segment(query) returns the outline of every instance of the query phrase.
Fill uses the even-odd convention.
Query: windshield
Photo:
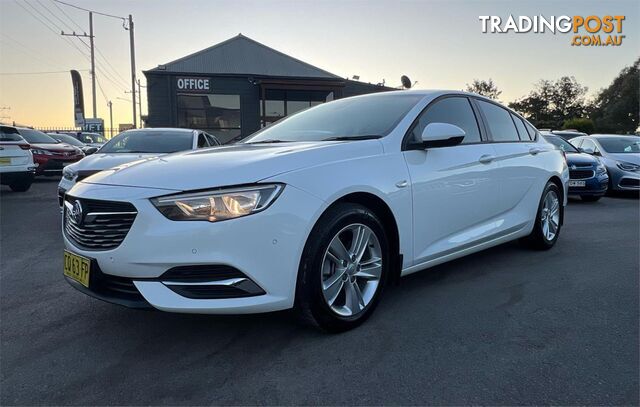
[[[0,126],[0,142],[25,141],[24,140],[16,129],[12,127]]]
[[[558,136],[551,136],[545,135],[544,138],[549,142],[553,144],[561,150],[568,153],[577,153],[579,152],[572,144]]]
[[[22,129],[22,127],[19,131],[23,138],[28,142],[33,144],[44,143],[56,144],[59,143],[58,141],[49,136],[44,133],[37,130],[31,129]]]
[[[59,134],[55,133],[57,134],[48,134],[55,139],[64,143],[80,147],[84,147],[86,145],[73,137],[65,134]]]
[[[621,136],[619,137],[598,137],[597,139],[601,145],[604,150],[609,153],[640,153],[640,137],[632,136]]]
[[[362,137],[377,136],[381,137],[387,135],[404,116],[423,96],[408,93],[404,94],[395,94],[368,96],[342,99],[322,104],[288,117],[256,133],[243,142],[248,143],[278,141],[319,141],[331,139],[338,137]]]
[[[188,131],[158,131],[157,130],[134,130],[121,133],[107,142],[104,146],[99,149],[98,153],[161,153],[159,154],[171,153],[184,150],[188,150],[192,148],[193,138],[192,132]]]

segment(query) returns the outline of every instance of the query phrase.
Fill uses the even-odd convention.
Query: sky
[[[361,81],[400,86],[400,75],[408,75],[420,89],[462,89],[474,79],[492,78],[502,92],[501,101],[509,102],[526,95],[539,80],[573,76],[583,85],[588,86],[590,96],[610,84],[618,73],[640,56],[640,4],[637,0],[601,1],[461,1],[344,0],[340,1],[244,0],[63,0],[68,3],[101,12],[126,17],[131,14],[134,20],[137,75],[145,86],[143,71],[208,47],[241,33],[270,47],[343,77],[359,76]],[[42,127],[73,126],[73,99],[69,69],[79,70],[83,79],[86,118],[92,116],[88,48],[76,38],[59,36],[59,31],[88,30],[88,13],[50,0],[0,0],[0,121]],[[97,116],[105,119],[105,126],[109,127],[108,99],[113,101],[113,124],[132,123],[131,89],[129,35],[119,19],[94,15],[94,31],[97,54]],[[482,33],[479,15],[497,15],[505,19],[510,16],[625,15],[622,28],[623,42],[619,47],[571,47],[571,34],[550,34],[518,33],[498,34]],[[142,112],[147,112],[145,91],[142,87]]]

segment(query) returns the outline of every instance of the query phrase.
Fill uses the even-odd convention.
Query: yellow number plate
[[[64,270],[63,268],[64,275],[78,282],[87,288],[89,287],[90,265],[90,260],[84,257],[72,253],[65,250],[64,253]]]
[[[0,165],[11,165],[11,158],[3,157],[1,157],[0,160]]]

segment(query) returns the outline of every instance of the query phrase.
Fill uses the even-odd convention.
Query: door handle
[[[484,164],[488,164],[495,160],[497,158],[493,155],[492,155],[484,154],[486,155],[482,155],[478,160],[480,163]]]
[[[532,155],[537,155],[539,153],[545,151],[539,148],[535,147],[529,150],[529,153]]]

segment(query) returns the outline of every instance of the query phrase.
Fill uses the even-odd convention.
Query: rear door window
[[[480,109],[484,115],[493,141],[502,142],[520,141],[517,130],[513,121],[511,118],[511,113],[505,109],[494,104],[481,100],[477,100]]]
[[[206,138],[203,133],[199,133],[198,135],[197,148],[204,148],[209,146],[209,144]]]

